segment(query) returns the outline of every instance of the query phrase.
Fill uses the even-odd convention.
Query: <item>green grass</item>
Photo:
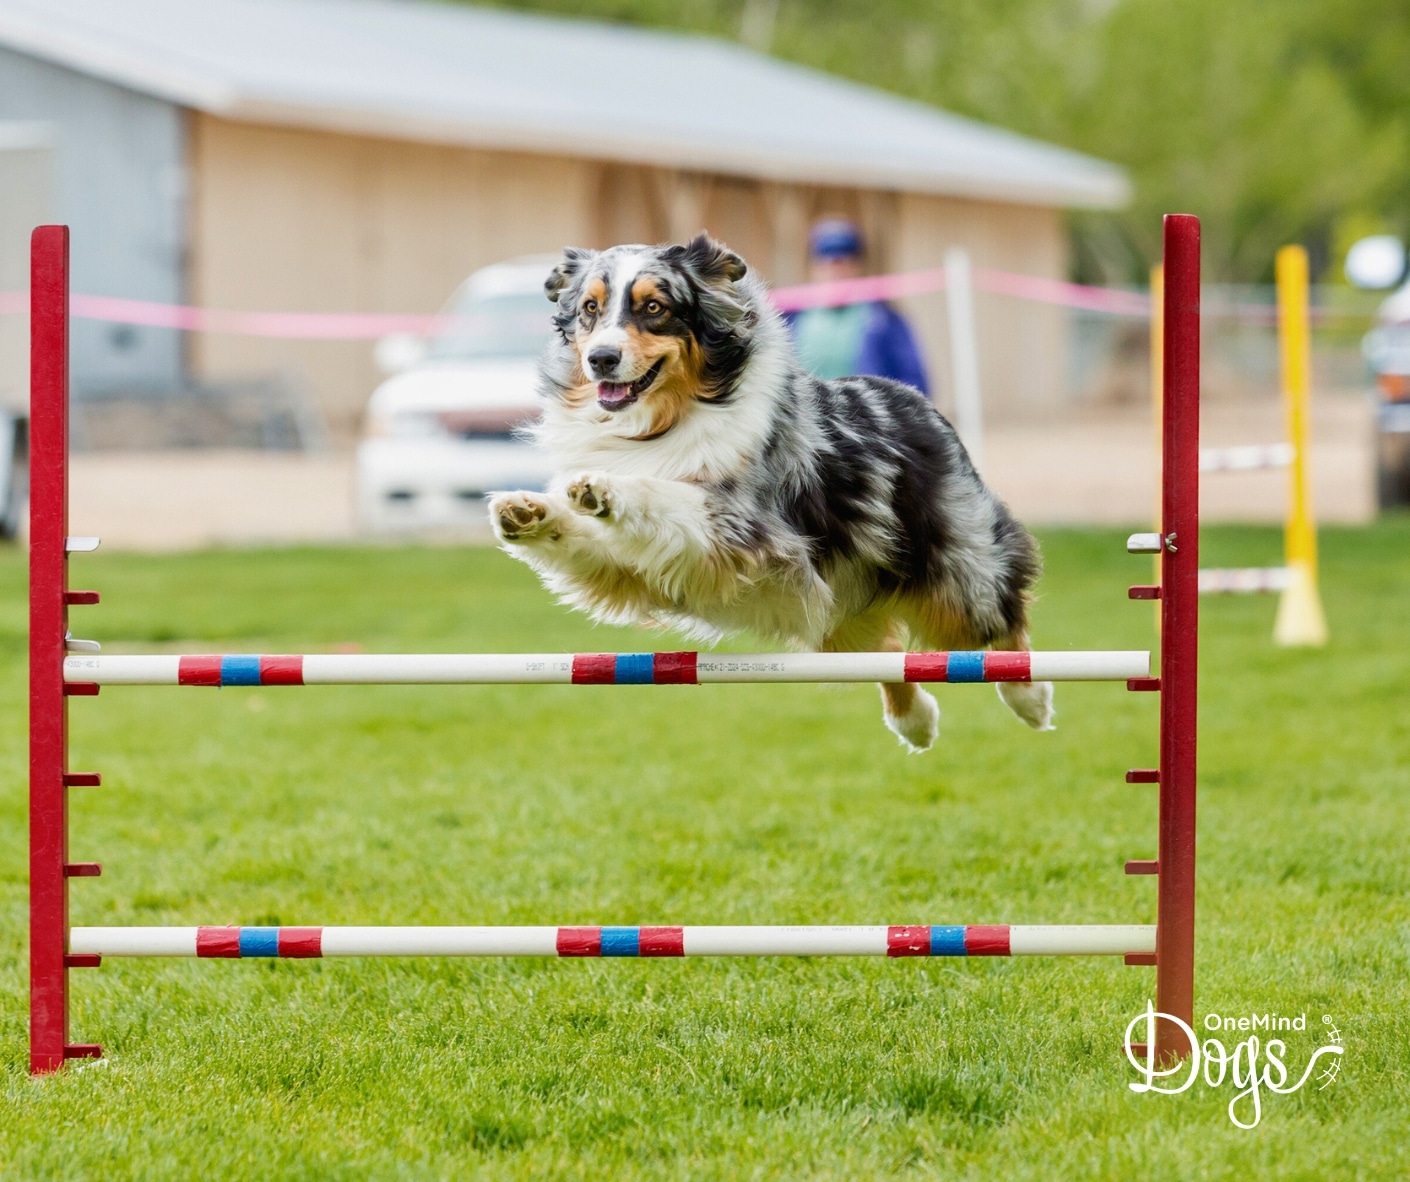
[[[24,566],[14,554],[0,564],[0,872],[0,1173],[7,1177],[565,1177],[1392,1178],[1410,1173],[1410,859],[1410,519],[1323,535],[1324,593],[1334,641],[1324,652],[1281,652],[1270,645],[1272,600],[1228,597],[1203,604],[1198,1013],[1307,1012],[1310,1032],[1288,1052],[1300,1064],[1330,1013],[1347,1040],[1336,1086],[1267,1098],[1261,1126],[1241,1132],[1223,1114],[1233,1088],[1162,1097],[1132,1094],[1118,1041],[1153,986],[1153,972],[1103,959],[833,961],[116,961],[72,974],[74,1038],[103,1042],[106,1059],[37,1081],[26,1076]],[[1154,856],[1155,789],[1123,783],[1124,769],[1154,763],[1156,699],[1108,685],[1063,685],[1056,734],[1028,733],[984,687],[942,687],[943,739],[926,757],[905,757],[882,726],[873,687],[115,689],[71,705],[73,768],[102,771],[104,787],[72,791],[72,857],[103,861],[104,876],[72,884],[75,924],[315,923],[1150,922],[1155,882],[1122,875],[1124,859]],[[73,583],[102,589],[104,605],[74,610],[77,633],[138,649],[317,650],[357,641],[368,651],[659,648],[655,638],[591,626],[551,604],[527,571],[491,550],[351,549],[75,558]],[[1047,571],[1035,626],[1037,647],[1148,647],[1153,614],[1123,591],[1148,573],[1111,531],[1046,534]],[[1274,559],[1272,531],[1216,529],[1205,540],[1209,565]]]

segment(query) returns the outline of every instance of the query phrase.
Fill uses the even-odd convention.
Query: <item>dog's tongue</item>
[[[631,384],[625,383],[598,382],[598,402],[606,409],[616,409],[626,405],[635,397]]]

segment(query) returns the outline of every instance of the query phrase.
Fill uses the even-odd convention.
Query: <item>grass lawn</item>
[[[1271,647],[1272,599],[1204,601],[1197,1014],[1307,1013],[1307,1034],[1287,1036],[1289,1065],[1300,1070],[1332,1014],[1348,1048],[1335,1086],[1264,1098],[1262,1124],[1244,1132],[1226,1117],[1233,1086],[1168,1097],[1133,1094],[1119,1039],[1153,989],[1154,972],[1109,958],[661,961],[114,961],[72,974],[74,1039],[103,1043],[107,1058],[37,1081],[26,1075],[25,616],[22,556],[0,557],[0,947],[0,1177],[541,1177],[1404,1178],[1410,1166],[1410,518],[1323,535],[1324,595],[1334,641],[1324,652]],[[103,772],[103,788],[72,790],[72,857],[103,861],[104,876],[71,885],[74,924],[973,923],[1153,922],[1155,881],[1122,874],[1125,859],[1155,856],[1155,789],[1123,783],[1125,768],[1154,764],[1156,698],[1110,685],[1059,685],[1056,733],[1027,732],[984,686],[941,687],[943,738],[925,757],[905,756],[882,725],[874,687],[116,689],[71,704],[73,768]],[[76,556],[72,583],[103,590],[103,606],[74,609],[75,630],[118,650],[326,651],[355,641],[367,651],[607,650],[669,647],[669,640],[593,627],[549,602],[528,571],[491,550],[368,549]],[[1046,533],[1047,570],[1035,624],[1038,648],[1149,647],[1153,612],[1124,593],[1150,571],[1112,531]],[[1219,529],[1206,534],[1207,565],[1276,560],[1274,531]]]

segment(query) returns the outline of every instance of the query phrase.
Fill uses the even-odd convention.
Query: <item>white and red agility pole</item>
[[[302,958],[361,956],[461,956],[654,957],[709,956],[923,956],[1118,955],[1155,952],[1155,925],[822,925],[814,926],[653,926],[321,927],[165,927],[71,928],[69,945],[73,953],[111,957]]]
[[[100,1056],[99,1046],[68,1041],[67,969],[99,966],[103,957],[291,958],[407,955],[609,957],[736,956],[942,956],[1123,955],[1127,964],[1157,965],[1157,1007],[1191,1023],[1193,1005],[1195,729],[1198,539],[1198,401],[1199,231],[1197,219],[1181,215],[1166,218],[1165,474],[1162,530],[1133,538],[1128,549],[1164,552],[1163,584],[1130,588],[1131,599],[1162,599],[1161,670],[1152,678],[1146,652],[747,654],[709,653],[557,654],[100,656],[68,638],[67,607],[98,602],[98,592],[67,589],[67,555],[95,548],[97,540],[67,535],[67,396],[68,228],[48,225],[34,231],[32,260],[31,561],[30,565],[31,1071],[56,1071],[67,1058]],[[68,879],[101,874],[99,864],[68,860],[67,789],[101,784],[99,774],[67,770],[67,697],[97,695],[102,685],[249,686],[253,685],[558,683],[611,685],[850,681],[975,683],[1018,680],[1124,680],[1130,690],[1161,691],[1159,768],[1128,771],[1127,782],[1160,785],[1159,859],[1127,862],[1127,873],[1158,875],[1157,925],[1022,925],[383,927],[68,927]],[[1156,1052],[1161,1059],[1185,1052],[1177,1026],[1160,1024]]]
[[[681,652],[578,654],[397,654],[66,656],[63,668],[70,694],[82,685],[264,686],[334,684],[655,684],[858,682],[974,683],[1014,681],[1096,681],[1144,678],[1151,674],[1148,651],[1022,652],[969,652],[744,654]]]

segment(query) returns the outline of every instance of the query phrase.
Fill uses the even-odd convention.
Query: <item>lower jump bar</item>
[[[68,656],[63,664],[66,681],[114,685],[260,686],[326,684],[501,684],[524,683],[619,684],[679,684],[763,682],[898,682],[1119,681],[1150,676],[1150,653],[1144,651],[1008,652],[957,651],[929,653],[814,653],[746,654],[684,652],[600,654],[400,654]]]
[[[70,954],[128,957],[191,956],[209,958],[375,956],[547,956],[570,957],[791,956],[890,956],[1115,955],[1156,952],[1155,925],[918,925],[864,926],[516,927],[77,927],[70,929]]]

